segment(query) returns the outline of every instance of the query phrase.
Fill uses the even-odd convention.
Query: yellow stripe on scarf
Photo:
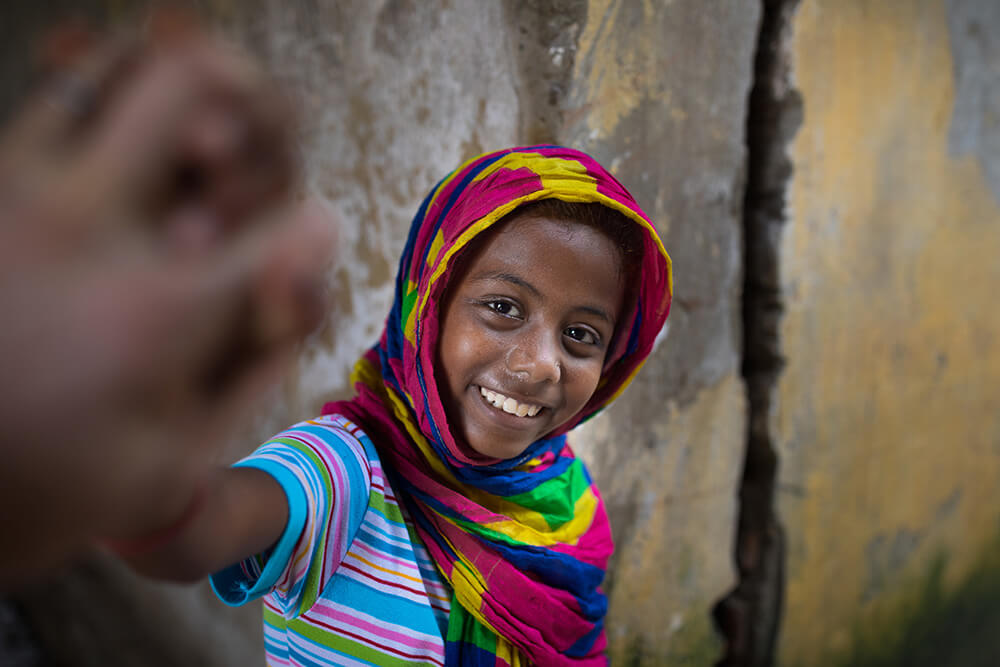
[[[510,520],[486,523],[485,527],[507,536],[517,541],[534,546],[548,546],[561,543],[575,545],[592,523],[598,503],[597,498],[591,489],[587,489],[577,500],[574,506],[574,517],[556,530],[547,530],[548,526],[542,515],[530,510],[514,505],[508,514]]]
[[[530,170],[540,178],[543,189],[572,192],[577,190],[597,193],[597,181],[587,171],[586,167],[578,161],[563,158],[549,157],[536,153],[514,153],[502,157],[481,171],[471,182],[482,180],[502,169],[515,170],[523,168]],[[578,181],[566,189],[566,180]]]
[[[452,542],[442,535],[453,553],[458,555],[459,559],[453,563],[451,576],[442,573],[452,586],[455,597],[459,604],[482,625],[496,636],[496,656],[512,667],[528,667],[529,662],[520,650],[498,632],[488,621],[482,611],[483,595],[486,590],[485,579],[476,567],[461,553],[457,550]]]
[[[447,544],[452,553],[457,554],[457,560],[453,562],[451,573],[442,573],[448,580],[452,586],[456,598],[469,613],[493,633],[499,635],[496,630],[488,621],[482,613],[482,598],[486,588],[485,578],[482,574],[454,544],[442,532],[441,536]],[[440,517],[447,521],[447,517]]]
[[[482,611],[483,595],[486,591],[485,579],[479,571],[455,546],[450,540],[442,534],[449,547],[459,557],[452,565],[451,577],[443,573],[452,585],[455,598],[463,608],[481,624],[496,636],[496,654],[498,658],[505,661],[511,667],[527,667],[529,663],[519,649],[497,631],[489,622]]]
[[[436,234],[434,239],[428,252],[427,261],[427,266],[432,267],[443,245],[444,241],[443,231],[439,229]]]
[[[453,487],[462,487],[444,463],[431,448],[418,426],[411,418],[410,406],[413,399],[408,402],[403,400],[395,391],[385,385],[380,374],[372,363],[363,356],[355,365],[350,377],[351,384],[361,382],[377,393],[384,402],[388,399],[396,419],[403,424],[412,440],[417,444],[425,461],[429,464],[435,473],[439,475]]]
[[[530,664],[522,653],[512,644],[504,638],[498,635],[496,646],[496,654],[498,658],[504,660],[511,667],[526,667]]]

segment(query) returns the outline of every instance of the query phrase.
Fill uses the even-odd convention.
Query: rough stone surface
[[[748,224],[747,265],[743,267],[742,227],[747,105],[762,6],[796,4],[790,0],[747,2],[572,0],[477,2],[471,0],[201,1],[210,22],[261,58],[302,110],[300,137],[309,194],[327,203],[344,220],[337,264],[328,276],[336,310],[303,351],[300,367],[229,453],[235,458],[272,431],[347,393],[346,370],[380,330],[408,220],[428,188],[453,166],[481,151],[518,143],[558,141],[586,148],[611,167],[651,214],[675,261],[676,299],[668,330],[644,371],[617,404],[589,423],[574,441],[605,493],[619,549],[609,574],[609,638],[613,665],[706,665],[722,652],[708,612],[733,584],[737,501],[747,437],[762,437],[778,471],[775,506],[787,539],[787,572],[764,576],[772,601],[786,584],[776,663],[784,665],[996,664],[1000,463],[1000,322],[992,298],[1000,281],[1000,37],[1000,15],[994,0],[805,0],[786,18],[791,36],[772,84],[774,99],[801,97],[802,113],[784,114],[759,148],[789,157],[750,162],[756,182],[788,191],[752,207],[766,224]],[[0,663],[16,665],[259,665],[262,653],[258,607],[232,611],[216,601],[206,586],[178,587],[143,581],[108,559],[96,557],[0,605]],[[121,20],[128,11],[119,1],[55,2],[6,6],[0,34],[0,119],[27,86],[32,42],[45,22],[70,9],[105,24]],[[743,360],[740,289],[774,301],[745,311],[750,344]],[[748,425],[741,360],[753,395],[768,397]],[[754,359],[785,360],[780,372],[755,373]],[[762,611],[749,604],[747,627],[760,631]],[[741,568],[755,556],[745,540],[739,554]],[[744,485],[742,501],[762,502]]]
[[[1000,351],[997,341],[1000,319],[992,305],[1000,278],[1000,209],[989,168],[1000,156],[990,142],[976,139],[997,116],[996,90],[986,85],[997,69],[998,20],[992,0],[941,3],[816,0],[802,3],[794,19],[791,64],[804,104],[804,120],[790,151],[793,166],[787,224],[779,243],[781,286],[785,309],[779,335],[787,364],[780,378],[773,424],[779,459],[778,508],[788,536],[787,598],[777,661],[785,665],[865,664],[856,649],[870,637],[884,645],[911,634],[903,625],[931,580],[942,602],[965,582],[1000,530]],[[935,635],[956,648],[974,640],[952,625],[952,632]],[[915,664],[886,656],[882,664]],[[971,19],[990,16],[990,26]]]
[[[539,3],[399,0],[285,3],[274,0],[199,2],[214,24],[261,58],[302,110],[301,143],[309,194],[327,203],[343,220],[338,261],[329,278],[335,306],[328,325],[306,346],[297,372],[231,453],[234,457],[277,428],[314,412],[324,400],[346,394],[347,369],[380,330],[391,296],[391,281],[409,220],[428,188],[453,166],[479,152],[517,143],[560,141],[589,150],[613,170],[651,214],[674,259],[677,291],[669,331],[633,387],[575,440],[606,495],[619,548],[609,578],[609,630],[613,664],[709,664],[721,651],[708,614],[713,603],[734,584],[733,549],[738,485],[746,430],[744,389],[740,375],[741,210],[745,169],[744,122],[760,8],[757,3],[706,3],[690,0],[666,3],[553,0]],[[207,587],[181,588],[143,582],[106,560],[96,559],[24,596],[30,619],[53,656],[83,655],[76,664],[258,664],[262,652],[257,608],[232,611],[213,601]],[[87,2],[98,21],[119,19],[119,3]],[[27,44],[28,29],[14,43]]]
[[[606,490],[621,547],[609,588],[612,592],[611,633],[616,654],[637,663],[661,662],[668,656],[711,655],[714,645],[706,609],[731,582],[730,547],[743,427],[742,389],[738,377],[739,202],[743,174],[742,118],[757,11],[702,10],[692,1],[666,7],[569,1],[484,5],[476,3],[354,2],[296,6],[260,0],[239,6],[219,1],[203,4],[215,24],[264,60],[302,109],[302,151],[307,167],[308,193],[328,202],[342,216],[341,257],[330,278],[336,306],[329,325],[305,350],[299,372],[253,429],[255,438],[315,410],[323,400],[345,392],[348,367],[377,334],[391,297],[391,280],[410,216],[426,191],[449,168],[477,152],[514,143],[560,140],[586,147],[610,164],[652,212],[674,255],[679,282],[669,341],[620,405],[596,422],[579,444]],[[87,656],[88,664],[175,664],[183,654],[205,664],[240,664],[261,653],[256,609],[233,612],[212,601],[206,588],[182,589],[143,582],[99,558],[23,597],[43,644],[55,646],[58,629],[67,628],[57,650]],[[94,2],[90,14],[100,22],[117,19],[116,7]],[[669,599],[669,632],[655,619]],[[23,16],[24,25],[37,26],[44,13]]]
[[[324,401],[348,391],[347,376],[358,355],[377,338],[391,302],[396,265],[412,215],[430,187],[461,161],[481,152],[517,142],[520,122],[521,69],[506,13],[499,4],[403,1],[365,2],[359,1],[292,6],[276,1],[261,1],[256,8],[241,5],[227,26],[233,35],[258,54],[296,99],[302,115],[301,145],[306,165],[307,193],[329,203],[342,219],[337,260],[331,276],[334,307],[327,325],[305,352],[300,375],[289,383],[285,409],[276,411],[262,432],[316,411]]]
[[[741,329],[739,323],[742,252],[741,219],[745,159],[745,117],[760,10],[758,4],[684,2],[654,3],[592,1],[580,42],[560,140],[589,150],[627,184],[655,222],[674,261],[676,291],[667,334],[633,386],[577,439],[577,448],[594,463],[595,474],[609,507],[618,548],[609,577],[609,636],[612,664],[710,664],[721,651],[708,614],[712,605],[734,582],[733,559],[737,490],[746,435],[744,388],[739,374]]]

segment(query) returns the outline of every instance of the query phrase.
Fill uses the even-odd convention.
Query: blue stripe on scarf
[[[445,665],[460,665],[464,667],[496,667],[497,661],[496,654],[487,651],[471,643],[459,641],[451,641],[446,643],[445,660]]]
[[[581,562],[568,555],[559,553],[547,548],[524,544],[515,547],[501,541],[480,540],[495,550],[520,570],[536,573],[544,580],[553,582],[556,586],[572,593],[577,599],[581,607],[584,617],[591,620],[602,617],[606,611],[607,603],[606,596],[597,590],[604,577],[604,571],[592,565]]]
[[[594,643],[600,635],[603,629],[603,620],[596,623],[592,630],[582,637],[565,651],[565,654],[572,657],[584,657],[589,653]]]

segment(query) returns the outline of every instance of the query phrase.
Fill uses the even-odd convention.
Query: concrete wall
[[[729,2],[707,9],[696,0],[671,3],[554,1],[545,3],[360,1],[296,4],[259,0],[248,3],[207,2],[202,5],[213,23],[253,51],[297,99],[303,115],[301,142],[310,193],[328,202],[344,219],[340,262],[329,277],[336,303],[328,325],[305,349],[299,370],[242,446],[243,450],[281,425],[313,413],[323,400],[346,393],[349,366],[378,333],[391,299],[391,282],[410,218],[429,186],[462,160],[485,150],[526,142],[557,141],[587,148],[616,172],[651,213],[675,258],[679,286],[669,333],[640,378],[620,402],[576,439],[606,494],[620,548],[609,577],[611,646],[616,662],[707,661],[720,650],[706,611],[734,582],[731,551],[744,427],[744,401],[739,375],[740,206],[745,160],[743,125],[760,7]],[[207,664],[242,664],[261,652],[256,612],[233,612],[211,602],[204,587],[191,591],[141,582],[106,561],[94,561],[23,600],[45,644],[83,664],[172,664],[185,654]],[[116,4],[93,3],[93,16],[112,21],[121,18]],[[110,621],[129,618],[130,640],[116,638]],[[78,629],[71,641],[56,638],[68,622]],[[25,9],[25,24],[45,15]]]
[[[720,651],[720,642],[712,630],[709,609],[736,581],[731,552],[737,511],[736,498],[745,440],[745,400],[739,373],[742,232],[740,215],[746,158],[744,126],[760,8],[751,3],[708,3],[693,1],[669,3],[592,2],[579,45],[560,141],[588,149],[614,170],[656,221],[674,261],[676,293],[667,336],[630,389],[582,435],[580,450],[594,463],[595,475],[608,503],[618,550],[609,575],[609,637],[613,664],[710,664]]]
[[[429,186],[460,161],[482,151],[518,143],[557,141],[590,150],[625,182],[654,219],[674,259],[677,291],[668,331],[644,371],[616,405],[586,426],[575,440],[605,493],[618,546],[607,581],[612,665],[707,665],[726,654],[726,664],[844,664],[917,664],[900,657],[916,631],[944,647],[989,645],[923,613],[929,609],[954,621],[972,603],[980,618],[998,618],[1000,566],[989,558],[1000,538],[1000,360],[993,334],[1000,326],[989,296],[1000,280],[1000,190],[998,13],[991,0],[821,0],[703,1],[573,0],[478,2],[471,0],[302,2],[205,0],[201,5],[212,23],[260,57],[302,108],[301,144],[309,193],[327,202],[344,220],[339,260],[329,277],[335,305],[328,324],[305,347],[298,370],[230,453],[234,457],[283,424],[314,413],[322,401],[347,394],[346,370],[379,331],[391,297],[391,281],[410,217]],[[143,581],[97,557],[16,599],[43,650],[56,665],[260,664],[259,611],[225,609],[205,587],[181,588]],[[0,25],[0,106],[8,106],[25,79],[27,44],[52,11],[23,4]],[[121,3],[92,0],[85,10],[99,22],[120,20]],[[712,607],[732,590],[718,611],[726,637],[712,630]]]
[[[997,179],[1000,103],[1000,5],[988,0],[922,1],[803,1],[792,21],[788,56],[793,82],[803,101],[803,124],[788,148],[794,172],[788,185],[787,223],[779,247],[783,318],[779,337],[787,363],[778,383],[773,425],[779,457],[778,508],[788,536],[786,605],[779,652],[781,665],[996,664],[1000,649],[994,637],[987,646],[986,624],[998,628],[997,597],[988,605],[964,595],[971,577],[982,591],[999,575],[995,556],[1000,523],[1000,315],[993,305],[1000,282],[1000,183]],[[954,603],[981,606],[964,624],[947,617]],[[958,626],[950,638],[939,630],[948,625]]]

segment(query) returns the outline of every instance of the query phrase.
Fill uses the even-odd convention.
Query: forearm
[[[288,515],[288,504],[284,491],[268,473],[251,468],[236,467],[220,469],[211,474],[201,491],[197,491],[184,515],[177,516],[178,525],[167,524],[162,530],[168,533],[166,542],[150,544],[148,549],[141,549],[143,537],[133,543],[140,546],[139,553],[130,554],[127,548],[121,550],[120,556],[136,571],[150,577],[178,581],[194,581],[254,554],[263,552],[278,540],[285,528]],[[158,542],[155,532],[150,539]]]

